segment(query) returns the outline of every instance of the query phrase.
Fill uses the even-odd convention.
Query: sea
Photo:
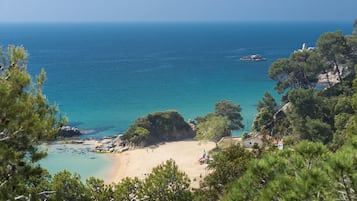
[[[314,46],[321,33],[342,30],[344,34],[352,34],[353,22],[248,22],[162,23],[145,23],[30,23],[0,24],[0,44],[4,49],[10,44],[24,46],[29,54],[27,69],[33,77],[44,68],[47,74],[47,80],[44,86],[44,92],[50,103],[58,105],[59,109],[69,120],[69,125],[77,127],[87,133],[80,138],[98,139],[124,133],[136,118],[155,111],[176,110],[187,120],[214,112],[214,105],[221,100],[229,100],[241,105],[245,128],[232,134],[238,136],[250,130],[256,111],[256,105],[266,92],[271,93],[279,103],[280,97],[274,90],[275,82],[268,77],[269,66],[277,59],[287,57],[304,43],[308,46]],[[114,164],[105,154],[96,154],[72,147],[46,146],[49,156],[40,163],[53,174],[62,169],[80,173],[84,179],[93,176],[103,177],[105,169]],[[268,60],[259,62],[240,61],[240,57],[252,54],[259,54]]]

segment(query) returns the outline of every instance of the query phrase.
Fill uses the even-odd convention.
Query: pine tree
[[[159,201],[163,200],[178,201],[188,201],[194,199],[189,187],[190,185],[190,181],[187,175],[179,170],[177,165],[173,160],[169,160],[164,163],[154,168],[142,184],[140,188],[139,198],[143,200],[150,200]]]
[[[36,145],[43,140],[50,139],[57,135],[59,125],[63,123],[62,119],[56,119],[57,109],[49,104],[47,99],[42,93],[42,88],[46,77],[43,69],[34,84],[26,70],[27,53],[23,47],[9,46],[5,54],[0,48],[0,58],[2,62],[0,64],[0,200],[14,199],[15,197],[34,198],[44,194],[43,191],[48,190],[48,182],[49,176],[46,170],[43,169],[35,163],[47,155],[38,149]]]

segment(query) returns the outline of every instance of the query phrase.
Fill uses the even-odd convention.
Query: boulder
[[[60,136],[63,137],[77,137],[81,135],[82,134],[78,128],[67,126],[62,126],[60,129]]]

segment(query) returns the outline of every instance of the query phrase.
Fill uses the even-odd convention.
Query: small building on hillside
[[[246,148],[254,148],[252,147],[257,146],[262,147],[263,143],[263,142],[260,137],[254,136],[256,137],[251,137],[243,140],[243,147]]]
[[[252,148],[256,146],[261,147],[263,147],[264,141],[265,140],[270,140],[271,138],[271,136],[267,135],[261,135],[261,134],[257,132],[255,133],[251,133],[249,138],[243,139],[243,147],[246,148]]]
[[[283,139],[277,140],[279,139],[277,139],[273,141],[273,145],[279,149],[279,150],[283,150],[284,148],[284,144]]]
[[[272,144],[273,146],[279,148],[277,149],[281,150],[284,148],[284,144],[282,139],[273,139],[272,136],[268,135],[267,135],[256,134],[251,137],[244,139],[243,140],[243,147],[249,149],[257,147],[257,146],[261,148],[270,148],[267,146],[268,147],[263,147],[266,146],[268,144]],[[272,143],[266,143],[270,141]]]

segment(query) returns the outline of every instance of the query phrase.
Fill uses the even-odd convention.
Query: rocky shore
[[[106,153],[120,153],[128,150],[134,147],[127,144],[120,139],[121,134],[117,136],[112,137],[114,138],[109,138],[101,140],[99,143],[100,144],[96,146],[94,150],[95,152]]]
[[[94,143],[95,147],[90,151],[104,153],[120,153],[129,150],[130,148],[134,148],[134,146],[130,144],[123,142],[120,138],[121,134],[116,136],[104,138]],[[67,126],[62,126],[61,128],[60,126],[60,131],[59,135],[61,139],[62,143],[67,144],[84,144],[87,142],[91,142],[92,145],[93,143],[93,139],[85,140],[87,139],[81,140],[70,140],[86,134],[86,130],[83,131],[75,127]],[[68,140],[70,141],[66,140],[62,141],[62,140],[66,138],[70,139]]]

